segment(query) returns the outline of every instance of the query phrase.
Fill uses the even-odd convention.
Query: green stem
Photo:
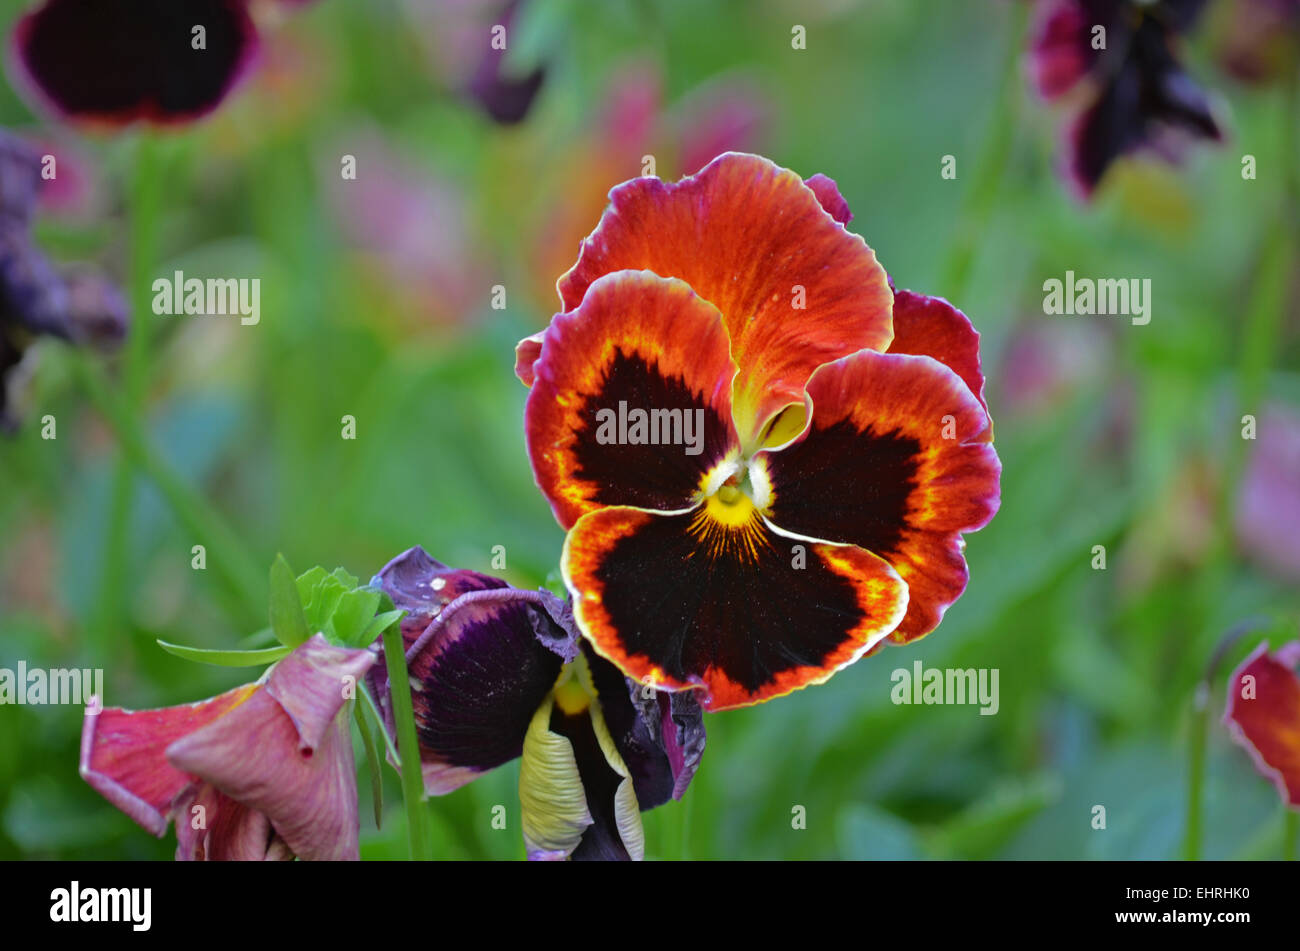
[[[431,838],[427,812],[424,802],[423,780],[403,641],[399,625],[395,623],[385,630],[382,638],[390,686],[390,693],[402,767],[400,771],[404,802],[408,823],[410,853],[413,860],[427,860],[431,858]]]
[[[939,284],[940,293],[955,301],[960,301],[966,289],[972,270],[976,251],[985,242],[988,224],[1009,159],[1017,127],[1017,106],[1022,79],[1020,50],[1023,44],[1027,14],[1025,4],[1014,4],[1010,13],[1012,28],[1008,37],[1009,49],[1000,61],[1006,64],[1000,77],[992,113],[987,124],[989,130],[975,168],[970,189],[942,269]]]
[[[155,142],[146,134],[139,139],[130,197],[129,271],[128,282],[133,325],[124,350],[124,364],[129,407],[132,412],[139,413],[146,376],[148,336],[153,327],[147,317],[150,310],[150,273],[157,256],[157,236],[161,197]],[[108,651],[108,639],[116,636],[126,616],[125,599],[127,571],[131,562],[129,549],[131,516],[136,487],[135,470],[128,455],[121,452],[114,469],[99,591],[96,601],[96,619],[92,626],[95,648],[105,656]]]
[[[400,771],[401,760],[399,751],[395,745],[392,737],[384,725],[384,719],[376,703],[366,687],[362,686],[360,692],[365,701],[370,713],[374,720],[378,731],[384,741],[386,751],[395,767]]]
[[[1194,696],[1189,743],[1189,753],[1186,824],[1183,852],[1185,860],[1194,861],[1200,859],[1203,834],[1203,813],[1204,781],[1209,712],[1209,686],[1205,681],[1198,682]]]
[[[1286,861],[1295,861],[1297,856],[1297,840],[1300,836],[1300,812],[1284,804],[1284,813],[1282,857]]]
[[[370,773],[372,798],[376,828],[382,828],[383,802],[383,780],[376,746],[362,704],[354,701],[353,711],[357,726],[361,736],[367,762],[367,768]]]
[[[264,618],[266,602],[266,586],[262,569],[221,515],[174,470],[150,443],[138,418],[122,396],[113,390],[101,366],[91,357],[76,353],[71,364],[88,396],[113,429],[125,458],[154,482],[180,523],[195,537],[203,539],[217,573],[235,596],[247,605],[251,617]]]

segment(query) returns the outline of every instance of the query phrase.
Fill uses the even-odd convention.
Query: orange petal
[[[930,357],[864,351],[820,368],[807,385],[813,406],[810,427],[788,448],[760,453],[755,467],[766,474],[771,486],[770,520],[782,530],[817,539],[856,545],[886,558],[908,585],[910,596],[907,615],[891,638],[902,643],[934,630],[946,609],[963,591],[968,580],[961,534],[984,526],[999,507],[1000,463],[991,445],[983,441],[988,425],[987,414],[960,377]]]
[[[673,690],[703,687],[702,707],[714,711],[755,704],[826,679],[855,660],[896,626],[907,607],[907,587],[885,561],[859,548],[787,538],[773,531],[754,509],[747,518],[721,521],[704,506],[692,512],[668,515],[627,507],[605,508],[583,516],[566,538],[562,568],[581,630],[598,652],[638,681]]]
[[[817,366],[864,348],[884,350],[891,340],[891,293],[885,273],[861,238],[847,231],[824,209],[817,195],[797,175],[753,154],[724,153],[694,176],[669,184],[654,178],[637,178],[615,188],[597,229],[584,241],[577,264],[557,284],[567,311],[576,308],[592,283],[603,274],[622,269],[648,269],[664,277],[679,277],[722,312],[741,372],[735,385],[736,423],[745,445],[754,446],[766,420],[787,404],[802,402],[805,382]]]
[[[528,447],[535,477],[561,525],[568,529],[582,514],[604,505],[634,505],[666,511],[690,508],[705,476],[736,447],[731,418],[731,384],[736,371],[721,314],[681,281],[665,279],[648,272],[623,271],[596,280],[575,312],[557,315],[546,332],[525,412]]]

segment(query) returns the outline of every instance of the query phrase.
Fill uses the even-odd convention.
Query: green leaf
[[[381,636],[389,626],[400,621],[408,612],[399,609],[386,612],[374,616],[361,635],[358,643],[354,646],[364,646],[368,645]]]
[[[283,555],[278,555],[270,570],[270,618],[272,630],[281,644],[292,649],[305,642],[311,635],[304,612],[298,588],[292,570]]]
[[[352,590],[358,588],[359,584],[359,579],[341,567],[337,567],[330,575],[340,582],[346,590]]]
[[[322,578],[326,577],[326,572],[319,566],[315,566],[297,577],[296,584],[301,602],[305,607],[311,599],[312,593]]]
[[[235,667],[263,666],[275,662],[291,653],[292,648],[285,646],[254,650],[210,650],[169,643],[160,639],[156,641],[166,652],[190,661],[218,666]]]
[[[351,647],[362,646],[365,642],[361,640],[378,607],[381,592],[366,587],[350,591],[341,598],[331,618],[330,630],[326,632],[328,636],[332,635],[331,640],[342,645]],[[378,631],[382,633],[382,626]]]
[[[336,574],[326,574],[321,568],[314,568],[299,580],[299,590],[301,595],[303,579],[310,576],[313,580],[306,594],[301,597],[308,627],[312,632],[325,632],[330,620],[343,596],[350,590]]]

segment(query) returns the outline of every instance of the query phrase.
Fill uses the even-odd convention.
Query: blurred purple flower
[[[32,242],[30,228],[40,183],[41,157],[35,149],[19,138],[0,130],[0,429],[12,430],[17,424],[9,401],[10,377],[37,336],[53,336],[75,344],[86,344],[105,349],[118,345],[125,337],[129,320],[126,304],[113,284],[91,271],[77,270],[61,274]]]
[[[527,117],[545,80],[546,68],[541,63],[522,73],[509,72],[506,67],[509,45],[523,0],[440,0],[435,4],[422,0],[406,0],[405,9],[417,27],[417,36],[424,43],[432,70],[442,83],[466,98],[494,121],[504,125],[518,124]],[[497,27],[504,28],[505,48],[494,48],[493,33]]]
[[[378,131],[355,129],[339,138],[339,143],[320,174],[334,185],[326,189],[341,232],[350,245],[361,252],[364,269],[374,276],[374,292],[395,298],[395,312],[417,314],[423,320],[438,326],[458,326],[483,308],[488,284],[486,257],[474,227],[474,210],[459,183],[402,156]],[[358,176],[339,185],[338,154],[351,154],[357,159]]]
[[[1183,68],[1176,53],[1181,38],[1195,23],[1206,0],[1041,0],[1031,43],[1030,70],[1039,92],[1049,101],[1081,89],[1082,108],[1068,127],[1066,167],[1068,178],[1081,196],[1088,199],[1115,159],[1140,150],[1154,151],[1170,161],[1179,157],[1181,141],[1192,137],[1220,141],[1223,135],[1207,96]]]
[[[275,859],[358,860],[359,827],[355,772],[347,702],[376,658],[372,651],[333,647],[318,633],[273,666],[263,682],[245,685],[205,701],[154,710],[88,709],[83,726],[80,773],[92,787],[146,830],[161,837],[171,821],[177,826],[177,860],[250,860]]]
[[[1256,437],[1240,488],[1236,516],[1237,535],[1242,548],[1264,566],[1286,580],[1300,583],[1300,412],[1280,406],[1267,408],[1259,420]]]

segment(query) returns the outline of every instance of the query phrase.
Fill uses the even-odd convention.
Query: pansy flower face
[[[12,38],[13,54],[22,76],[38,98],[54,112],[69,119],[115,126],[141,120],[168,125],[193,120],[213,110],[243,75],[257,48],[257,35],[245,0],[48,0],[18,21]]]
[[[657,694],[631,683],[612,665],[580,643],[566,605],[550,593],[521,591],[492,576],[445,567],[417,547],[394,559],[373,579],[407,615],[402,623],[425,790],[434,795],[448,793],[492,769],[522,756],[519,791],[525,842],[530,859],[639,859],[645,854],[640,812],[683,795],[703,753],[704,734],[699,707],[690,695]],[[386,673],[381,665],[371,670],[371,685],[393,733],[393,717]]]
[[[564,308],[545,332],[520,342],[516,372],[532,389],[526,408],[527,439],[535,477],[567,534],[562,565],[578,624],[595,649],[636,680],[674,690],[702,688],[704,707],[715,710],[755,703],[828,678],[888,636],[903,642],[930,632],[967,583],[960,533],[982,527],[996,510],[1000,470],[981,393],[977,334],[963,315],[941,300],[894,291],[864,240],[845,229],[848,207],[829,178],[802,179],[758,156],[727,153],[678,184],[643,177],[617,187],[598,229],[583,243],[577,265],[558,282]]]

